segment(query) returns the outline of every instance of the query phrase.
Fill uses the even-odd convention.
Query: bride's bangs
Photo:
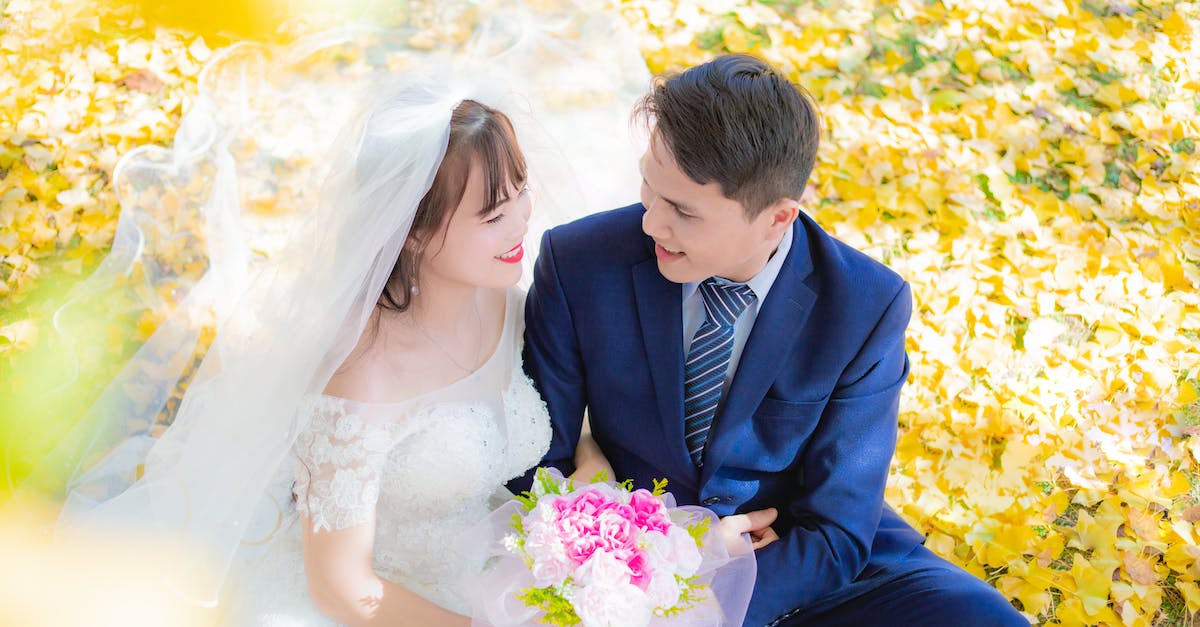
[[[471,113],[482,114],[482,118],[465,140],[471,147],[472,162],[480,164],[486,202],[479,210],[478,215],[486,215],[510,197],[512,188],[520,189],[525,184],[527,177],[526,163],[518,143],[512,124],[506,115],[501,112],[472,101],[466,101],[462,104],[476,110]]]
[[[464,100],[454,111],[451,120],[449,145],[431,188],[422,203],[414,229],[420,231],[445,223],[453,209],[461,203],[472,168],[479,167],[482,179],[485,203],[477,209],[480,216],[490,213],[510,196],[510,189],[523,187],[527,179],[527,167],[510,120],[504,113],[472,100]]]

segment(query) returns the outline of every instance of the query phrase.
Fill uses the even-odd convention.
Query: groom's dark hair
[[[742,203],[750,220],[782,198],[801,200],[814,164],[819,144],[820,125],[817,109],[811,96],[803,88],[788,80],[780,71],[760,59],[747,55],[729,54],[677,74],[656,77],[650,92],[634,108],[634,118],[652,127],[684,173],[699,184],[717,181],[726,197]]]

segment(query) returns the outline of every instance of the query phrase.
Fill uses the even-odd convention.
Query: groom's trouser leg
[[[824,627],[918,626],[923,627],[1028,627],[1029,623],[997,590],[964,570],[942,559],[923,546],[919,546],[906,557],[884,565],[835,594],[772,624],[784,627],[813,626]]]

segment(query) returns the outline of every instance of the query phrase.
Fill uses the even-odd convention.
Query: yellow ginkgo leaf
[[[1184,599],[1189,613],[1193,613],[1200,612],[1200,586],[1196,582],[1182,581],[1176,581],[1175,586],[1180,592]]]
[[[979,66],[975,58],[973,51],[969,48],[964,48],[954,55],[954,65],[962,72],[969,74],[976,74],[979,70]]]

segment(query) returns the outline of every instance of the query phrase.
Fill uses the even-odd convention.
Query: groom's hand
[[[757,550],[780,538],[770,525],[777,519],[778,511],[774,508],[763,509],[729,516],[720,519],[720,531],[726,542],[727,546],[732,546],[743,533],[749,534],[753,549]]]

